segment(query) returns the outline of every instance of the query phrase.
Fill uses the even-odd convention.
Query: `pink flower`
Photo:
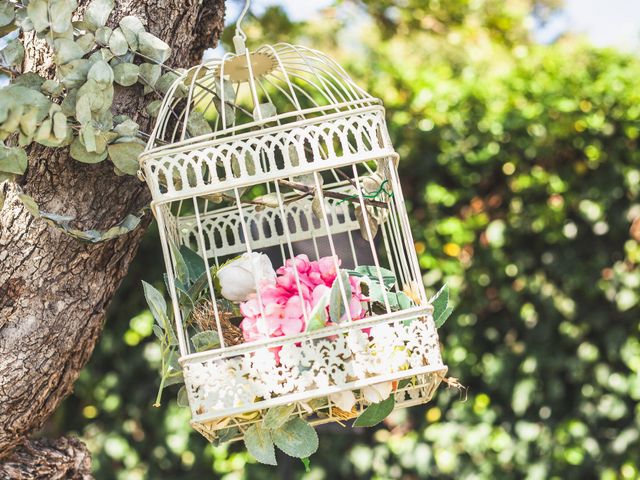
[[[337,277],[340,260],[334,257],[324,257],[316,261],[310,261],[306,255],[298,255],[293,259],[287,260],[284,265],[278,269],[275,284],[263,284],[258,292],[250,295],[239,307],[244,318],[240,324],[246,342],[300,333],[306,330],[305,312],[307,315],[322,300],[326,298]],[[359,277],[348,277],[352,295],[349,301],[349,313],[354,321],[365,317],[366,311],[362,304],[370,300],[362,294]],[[335,323],[336,319],[328,319],[329,306],[327,304],[327,324]],[[349,318],[346,312],[340,322]]]

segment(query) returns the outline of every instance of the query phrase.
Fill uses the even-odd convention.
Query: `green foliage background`
[[[397,412],[377,431],[323,426],[319,453],[312,457],[312,472],[305,474],[302,463],[281,461],[278,470],[254,464],[240,445],[214,448],[188,428],[189,413],[167,397],[161,408],[153,408],[159,357],[139,281],[162,282],[158,234],[152,227],[110,312],[103,338],[71,397],[49,427],[51,433],[76,430],[92,448],[97,479],[321,478],[610,479],[640,479],[640,258],[640,225],[632,236],[631,223],[640,216],[640,122],[639,58],[611,50],[597,50],[569,37],[547,46],[532,43],[526,17],[534,10],[540,17],[554,7],[554,2],[502,1],[377,0],[358,5],[342,3],[306,25],[292,24],[279,9],[271,9],[246,28],[250,38],[285,39],[313,45],[335,55],[361,84],[385,101],[393,140],[401,155],[401,172],[426,285],[431,291],[446,280],[460,305],[440,332],[449,373],[468,387],[468,398],[443,387],[430,405]]]

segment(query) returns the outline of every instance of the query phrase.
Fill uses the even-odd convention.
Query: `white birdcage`
[[[181,72],[163,100],[154,131],[140,160],[143,174],[153,195],[152,207],[160,232],[180,356],[194,428],[210,439],[237,439],[272,406],[295,404],[290,415],[304,416],[313,424],[344,420],[358,415],[368,404],[363,388],[391,381],[397,408],[428,402],[447,371],[441,358],[437,333],[424,289],[396,167],[398,157],[390,141],[381,102],[356,85],[337,63],[319,51],[287,44],[265,45],[254,51],[245,50],[242,34],[235,38],[237,52]],[[293,274],[303,321],[301,331],[275,337],[248,338],[238,326],[237,305],[221,297],[217,271],[227,261],[243,254],[247,260],[257,257],[250,252],[267,252],[275,268],[288,264]],[[308,258],[310,266],[331,261],[336,275],[326,297],[315,303],[309,297],[304,278]],[[187,248],[200,255],[189,254],[189,262],[202,261],[196,299],[187,295],[184,282]],[[255,281],[252,305],[258,304],[257,321],[271,322],[265,310],[280,308],[263,299],[266,281]],[[343,411],[333,399],[345,390],[355,392],[356,404],[352,411]],[[199,352],[194,337],[210,329],[218,334],[210,349]],[[366,290],[357,299],[353,288]]]

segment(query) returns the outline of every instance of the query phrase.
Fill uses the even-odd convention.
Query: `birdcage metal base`
[[[362,413],[369,404],[358,391],[356,395],[356,403],[351,412],[346,412],[337,407],[329,397],[314,398],[303,402],[297,402],[289,418],[302,417],[312,425],[317,426],[329,423],[337,423],[345,426]],[[211,421],[198,422],[193,420],[190,426],[208,440],[216,443],[241,441],[245,431],[254,424],[261,422],[268,409],[262,409],[239,415],[231,416]],[[445,375],[448,368],[444,367],[436,371],[399,380],[394,394],[395,402],[394,410],[428,403],[433,397]]]
[[[264,412],[274,406],[297,404],[293,415],[310,417],[312,425],[345,420],[358,415],[369,404],[360,396],[353,412],[341,412],[331,400],[332,395],[351,390],[358,395],[364,387],[391,381],[396,391],[396,405],[401,407],[428,402],[447,370],[441,359],[437,334],[432,316],[432,306],[421,306],[298,335],[228,347],[219,351],[191,354],[181,359],[194,428],[210,439],[222,437],[225,441],[238,436],[250,425],[261,419]]]

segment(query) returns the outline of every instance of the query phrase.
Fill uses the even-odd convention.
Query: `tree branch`
[[[91,472],[91,456],[85,445],[76,438],[62,437],[56,440],[42,439],[28,441],[16,449],[13,455],[5,462],[0,465],[0,479],[41,480],[89,480],[93,479]]]

